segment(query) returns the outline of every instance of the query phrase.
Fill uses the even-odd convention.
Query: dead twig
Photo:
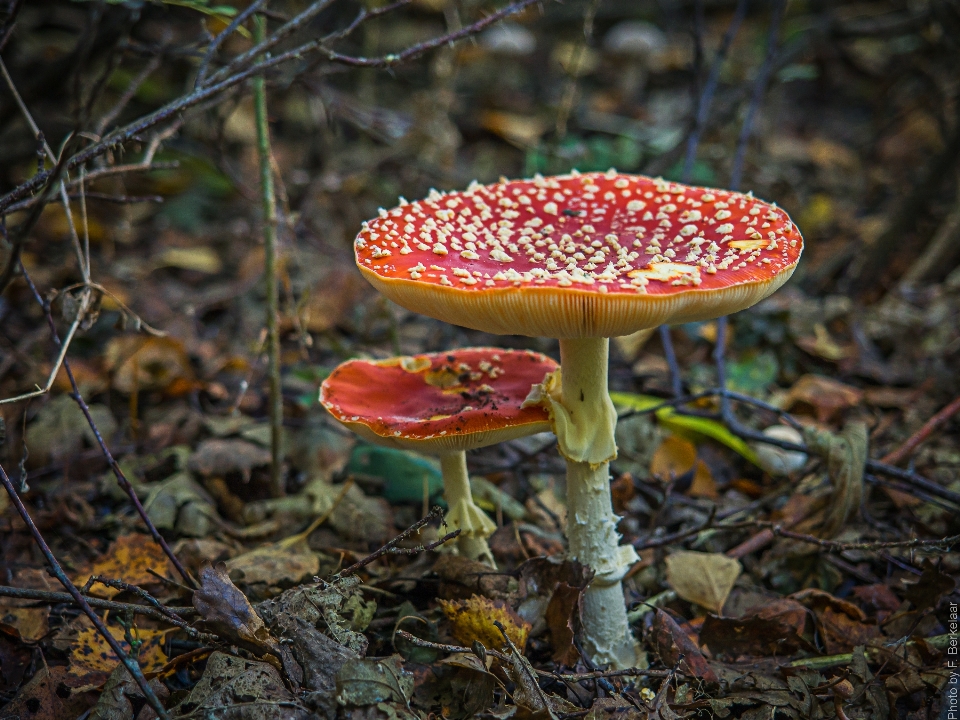
[[[733,41],[742,23],[745,16],[747,4],[746,0],[738,0],[735,10],[712,63],[710,69],[709,76],[698,98],[694,125],[687,140],[687,144],[681,178],[681,182],[687,183],[692,172],[701,136],[706,126],[714,96],[719,83],[721,70]]]
[[[167,614],[147,605],[132,603],[121,602],[92,597],[85,598],[91,607],[122,613],[132,613],[145,616],[157,620],[168,622],[170,618]],[[0,586],[0,597],[9,597],[18,599],[35,600],[51,604],[75,603],[73,596],[69,593],[4,586]],[[196,615],[196,610],[192,607],[165,607],[165,610],[173,613],[180,617]]]
[[[738,190],[741,182],[747,146],[753,130],[753,121],[762,101],[778,54],[780,25],[787,0],[774,0],[768,34],[766,55],[755,80],[750,103],[740,131],[734,156],[733,166],[731,172],[730,189]]]
[[[51,311],[49,303],[44,301],[25,268],[21,268],[22,274],[36,301],[43,310],[55,345],[61,349],[60,357],[72,389],[70,396],[77,404],[83,413],[103,454],[115,476],[119,485],[130,499],[154,540],[159,545],[186,583],[193,589],[197,584],[180,562],[148,516],[138,496],[106,444],[80,392],[71,368],[65,356],[69,342],[61,342]],[[78,313],[78,321],[83,315]]]
[[[263,217],[263,232],[265,256],[264,273],[266,296],[266,313],[270,433],[271,441],[270,486],[271,495],[275,498],[285,496],[285,484],[282,472],[282,446],[283,401],[281,383],[279,323],[279,301],[277,255],[277,231],[278,217],[273,172],[270,161],[272,155],[268,116],[265,78],[261,75],[254,79],[253,92],[256,121],[257,147],[260,170],[260,186]],[[254,41],[262,45],[266,35],[266,19],[258,15],[254,20]]]
[[[210,64],[223,42],[231,35],[254,13],[259,11],[267,0],[256,0],[235,17],[226,28],[215,36],[209,44],[198,71],[195,83],[195,89],[204,83]]]
[[[568,682],[580,682],[612,677],[670,677],[673,673],[669,670],[661,670],[634,668],[608,671],[595,671],[583,673],[562,674],[534,668],[535,673],[543,677]],[[467,647],[433,642],[422,639],[406,631],[398,630],[395,635],[419,647],[450,653],[466,653],[473,654],[475,650]],[[489,648],[483,648],[483,652],[494,657],[503,662],[510,662],[509,658],[502,652]]]
[[[917,447],[928,439],[932,433],[944,424],[958,412],[960,412],[960,397],[958,397],[935,414],[900,446],[883,457],[880,462],[891,465],[895,465],[910,456]]]
[[[457,537],[461,533],[459,529],[445,535],[436,541],[425,545],[421,544],[411,548],[397,548],[398,544],[415,534],[432,521],[442,519],[444,514],[442,508],[435,505],[426,516],[402,532],[377,550],[350,566],[333,575],[330,581],[352,574],[383,556],[390,554],[412,555],[431,550]]]
[[[143,673],[136,659],[125,653],[119,643],[74,584],[69,579],[50,549],[26,508],[23,504],[4,468],[0,464],[0,479],[13,504],[47,561],[53,574],[69,593],[75,603],[82,609],[97,630],[104,638],[118,659],[128,671],[142,692],[147,702],[161,720],[169,720],[170,716],[157,697]]]

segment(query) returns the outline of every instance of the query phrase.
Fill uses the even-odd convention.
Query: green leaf
[[[734,434],[720,422],[711,419],[679,414],[673,407],[662,407],[654,412],[658,422],[666,429],[683,434],[692,433],[710,438],[730,448],[752,463],[759,466],[758,458],[752,448],[742,439]],[[628,410],[643,411],[662,405],[664,401],[660,398],[639,394],[620,392],[611,392],[610,396],[615,405]]]
[[[365,475],[383,481],[384,487],[381,496],[390,503],[419,502],[423,499],[425,482],[429,497],[433,502],[443,491],[442,476],[437,462],[407,451],[364,444],[358,444],[354,449],[346,469],[348,472]]]
[[[236,8],[226,5],[211,6],[207,3],[200,0],[161,0],[162,4],[184,7],[206,14],[222,18],[224,17],[229,18],[234,16],[237,12]]]

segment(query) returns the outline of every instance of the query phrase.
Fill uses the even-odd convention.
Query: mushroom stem
[[[440,455],[445,500],[449,508],[444,522],[453,530],[460,529],[461,533],[457,540],[457,548],[461,554],[471,559],[482,561],[496,569],[496,564],[486,540],[497,528],[484,511],[473,501],[466,461],[466,453],[461,450]]]
[[[609,396],[607,375],[609,339],[604,338],[560,339],[561,363],[561,403],[566,410],[568,429],[559,436],[561,450],[567,459],[567,493],[568,513],[567,530],[570,553],[575,559],[594,570],[595,576],[584,594],[582,608],[585,648],[596,663],[621,668],[636,666],[638,659],[638,647],[628,624],[621,580],[637,557],[631,545],[619,546],[620,536],[616,528],[619,518],[613,513],[609,480],[609,452],[616,453],[614,436],[616,414]],[[573,460],[572,455],[580,456],[584,461]]]

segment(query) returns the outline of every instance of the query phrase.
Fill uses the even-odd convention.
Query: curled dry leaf
[[[791,598],[813,611],[818,632],[828,654],[850,652],[855,646],[868,644],[873,639],[880,635],[878,627],[870,622],[863,611],[855,605],[818,589],[810,588],[793,594]]]
[[[224,563],[204,566],[200,572],[200,587],[194,592],[193,604],[207,625],[219,635],[260,655],[266,652],[280,656],[279,645],[269,632],[263,622],[246,597],[231,581]]]
[[[827,459],[827,465],[833,489],[820,532],[827,537],[833,537],[841,530],[852,516],[859,513],[863,489],[863,476],[868,455],[869,437],[868,429],[862,421],[849,422],[840,433],[836,434],[813,427],[808,427],[805,432],[807,443],[811,449]]]
[[[123,393],[147,390],[157,390],[187,392],[193,385],[194,376],[187,353],[182,343],[170,337],[124,335],[112,339],[106,348],[105,357],[107,366],[113,375],[113,387]]]
[[[683,599],[721,614],[723,606],[742,570],[739,562],[720,553],[706,553],[686,551],[678,551],[666,558],[666,575],[668,585]]]
[[[796,601],[786,599],[777,599],[750,609],[740,618],[723,618],[708,614],[700,633],[700,640],[716,655],[725,654],[731,656],[781,656],[790,655],[801,649],[812,651],[816,649],[805,636],[809,617],[808,609]]]
[[[717,675],[707,662],[696,643],[678,624],[667,612],[657,608],[653,626],[653,639],[658,654],[662,662],[668,666],[673,666],[680,662],[683,669],[688,673],[706,682],[717,682]]]
[[[784,409],[790,409],[798,403],[812,407],[819,422],[827,422],[841,411],[857,405],[862,401],[863,393],[858,389],[822,375],[807,374],[800,377],[787,394],[783,405]]]
[[[505,602],[475,595],[468,599],[450,601],[440,600],[440,605],[445,615],[451,624],[451,631],[457,641],[469,648],[477,640],[487,647],[500,649],[505,646],[503,636],[493,622],[498,621],[504,626],[507,635],[517,648],[523,651],[532,625],[523,619]]]
[[[532,625],[531,633],[537,635],[545,629],[549,631],[554,661],[572,666],[580,659],[573,642],[575,632],[579,629],[580,615],[580,596],[594,575],[590,569],[575,561],[558,562],[546,557],[529,559],[520,569],[521,586],[525,595],[518,608],[518,614]]]

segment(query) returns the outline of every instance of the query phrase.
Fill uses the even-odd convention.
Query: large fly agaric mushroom
[[[321,385],[320,402],[339,421],[365,439],[378,444],[440,456],[445,498],[450,509],[445,519],[447,526],[461,530],[457,547],[462,554],[494,564],[486,539],[496,527],[472,499],[464,452],[551,429],[548,412],[542,407],[522,407],[532,385],[541,381],[546,374],[558,370],[556,362],[540,353],[492,348],[470,348],[441,353],[377,360],[354,359],[339,365]]]
[[[690,186],[613,171],[511,181],[444,194],[433,190],[425,200],[401,205],[364,224],[355,242],[356,261],[364,276],[385,296],[409,309],[455,324],[492,333],[552,337],[560,340],[562,376],[551,372],[530,398],[548,408],[562,454],[567,458],[568,538],[571,555],[597,573],[584,596],[582,615],[586,647],[596,662],[626,667],[634,663],[636,646],[629,629],[620,581],[636,556],[631,546],[620,546],[610,499],[608,462],[616,457],[614,434],[617,415],[607,392],[609,338],[664,324],[711,319],[749,307],[775,291],[791,276],[802,250],[802,236],[783,210],[745,194]]]

